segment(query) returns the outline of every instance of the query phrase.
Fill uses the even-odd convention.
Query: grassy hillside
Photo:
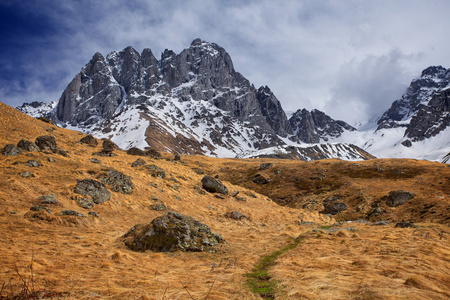
[[[389,299],[444,299],[449,296],[449,204],[450,168],[443,164],[409,160],[375,160],[356,163],[333,160],[308,163],[284,160],[241,160],[182,155],[180,160],[175,160],[174,154],[162,153],[162,159],[141,158],[165,171],[165,178],[153,177],[147,168],[130,166],[139,158],[118,149],[114,157],[101,157],[92,154],[101,151],[101,144],[95,147],[78,142],[85,134],[63,129],[24,115],[0,102],[0,148],[23,139],[34,141],[38,136],[49,135],[55,137],[59,149],[67,151],[68,157],[50,152],[28,152],[15,156],[0,156],[0,226],[2,234],[0,241],[0,299],[30,299],[34,295],[44,298],[65,299],[261,299],[264,295],[253,293],[248,284],[248,275],[263,258],[285,248],[268,267],[266,281],[274,283],[275,289],[265,295],[283,299]],[[163,203],[169,210],[193,217],[208,226],[227,241],[210,252],[134,252],[126,248],[120,239],[133,225],[147,223],[167,212],[151,210],[152,205]],[[112,168],[130,177],[134,185],[131,195],[111,191],[111,199],[90,209],[79,207],[80,195],[74,192],[77,180],[98,179]],[[205,174],[219,177],[229,190],[229,194],[220,198],[203,190],[201,181]],[[400,189],[412,192],[415,198],[397,207],[387,207],[383,198],[391,191]],[[320,213],[326,198],[337,198],[348,206],[347,210],[332,216]],[[353,223],[339,225],[338,221],[359,218],[391,221],[390,225],[381,226]],[[52,213],[29,210],[42,201],[37,198],[49,194],[55,195],[58,203],[45,205]],[[394,228],[395,222],[402,219],[417,222],[418,228]],[[235,210],[249,218],[240,220],[230,219],[224,215]],[[264,184],[254,183],[257,173],[271,181]],[[62,210],[73,210],[85,216],[61,215]],[[386,212],[376,216],[370,213],[377,206]],[[31,167],[27,165],[29,160],[37,160],[43,166]],[[274,163],[269,169],[259,170],[263,162]],[[302,240],[296,247],[290,247],[298,237]],[[24,172],[30,172],[33,177],[23,177]],[[98,217],[89,214],[90,210],[96,212]],[[351,226],[352,230],[336,229]]]

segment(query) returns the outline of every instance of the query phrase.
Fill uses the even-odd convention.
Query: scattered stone
[[[400,222],[396,223],[395,227],[404,228],[414,228],[418,227],[408,221],[405,222]]]
[[[139,158],[131,164],[131,167],[137,167],[147,164],[146,161],[141,158]]]
[[[94,147],[98,145],[98,141],[91,135],[87,135],[81,139],[80,140],[79,142],[86,144],[90,145],[88,146],[92,146]]]
[[[100,204],[104,202],[109,200],[111,195],[103,183],[100,182],[92,179],[85,179],[83,180],[78,180],[74,192],[80,194],[90,196],[95,204]]]
[[[136,147],[133,147],[129,149],[125,152],[129,155],[145,156],[143,155],[145,155],[143,150],[140,149]]]
[[[151,205],[148,207],[152,210],[159,211],[163,211],[167,210],[166,204],[165,206],[163,203],[159,203],[157,204]]]
[[[1,153],[5,156],[16,156],[22,154],[22,150],[14,145],[12,144],[7,144],[3,149],[2,147]]]
[[[174,157],[174,161],[180,161],[181,159],[180,155],[177,153],[175,153]]]
[[[372,224],[375,226],[385,226],[389,225],[389,222],[387,221],[378,221]]]
[[[65,157],[69,157],[68,152],[69,151],[65,151],[60,149],[57,149],[53,151],[53,153],[58,154]]]
[[[273,165],[273,163],[263,163],[261,164],[259,169],[262,170],[266,170],[272,167]]]
[[[42,165],[41,163],[35,160],[29,160],[28,162],[27,160],[26,166],[31,167],[41,167]]]
[[[217,197],[215,198],[221,199],[225,199],[225,197],[219,194],[217,194],[213,196]]]
[[[411,147],[412,146],[412,142],[410,140],[406,140],[400,143],[402,144],[402,145],[406,147]]]
[[[92,199],[86,198],[77,198],[76,201],[79,206],[85,209],[92,209],[94,206],[94,201]]]
[[[228,193],[228,188],[224,185],[222,183],[219,179],[216,179],[208,175],[205,175],[202,180],[202,185],[205,190],[212,193],[219,193],[227,195]]]
[[[40,148],[33,142],[23,139],[22,139],[17,143],[17,147],[25,151],[29,151],[31,152],[36,151],[40,151]]]
[[[149,198],[153,201],[158,201],[159,200],[158,197],[154,196],[152,196]]]
[[[91,163],[99,164],[102,162],[98,159],[96,158],[92,158],[89,160]]]
[[[399,190],[394,190],[396,191],[391,191],[388,196],[384,197],[385,201],[386,199],[386,204],[391,207],[396,207],[401,205],[414,198],[416,196],[412,193],[407,191]]]
[[[257,198],[256,194],[254,194],[254,193],[250,191],[246,194],[249,194],[247,195],[253,198]]]
[[[95,217],[99,217],[99,214],[98,213],[94,211],[91,211],[87,214],[92,216]]]
[[[182,198],[178,196],[175,195],[174,198],[178,200],[182,200]]]
[[[153,159],[160,159],[161,157],[161,155],[157,150],[151,149],[144,151],[144,155],[149,157]]]
[[[235,191],[234,193],[233,191],[232,197],[236,197],[239,193],[239,191]]]
[[[50,119],[43,117],[40,117],[36,118],[36,119],[49,124],[53,124],[53,123]]]
[[[245,202],[248,200],[244,197],[240,196],[239,196],[235,198],[237,199],[235,200]]]
[[[46,159],[48,160],[48,162],[54,163],[55,161],[55,159],[51,157],[50,157]]]
[[[112,152],[116,150],[120,150],[120,148],[113,142],[111,140],[105,139],[104,141],[103,139],[102,148],[107,152]]]
[[[248,220],[250,219],[246,216],[236,211],[230,211],[232,212],[227,212],[225,215],[225,217],[236,220],[246,219]]]
[[[385,212],[379,207],[377,207],[371,212],[376,216],[377,216]]]
[[[108,174],[104,174],[100,175],[100,180],[103,184],[107,184],[112,186],[112,190],[116,192],[119,192],[123,194],[131,194],[133,190],[134,185],[132,182],[130,177],[123,174],[113,169],[108,171]]]
[[[52,151],[52,152],[57,150],[57,146],[55,137],[47,135],[46,136],[42,136],[38,137],[35,141],[35,144],[42,150],[48,150]]]
[[[150,171],[151,176],[155,177],[159,177],[164,179],[165,177],[165,171],[161,168],[153,164],[151,165],[147,165],[143,167]]]
[[[270,181],[270,179],[265,178],[263,175],[259,174],[257,174],[253,180],[254,183],[262,185],[264,184],[268,184]]]
[[[103,157],[113,157],[118,155],[110,151],[107,151],[103,149],[102,151],[93,153],[92,155],[95,155]]]
[[[34,176],[31,172],[27,171],[20,173],[20,176],[27,178],[30,177],[34,177]]]
[[[51,214],[53,212],[48,208],[40,205],[36,205],[30,208],[31,211],[44,211]]]
[[[196,174],[201,175],[206,174],[199,168],[193,168],[193,170]]]
[[[195,252],[204,251],[220,243],[226,242],[221,236],[211,231],[210,227],[196,220],[189,216],[185,216],[175,212],[169,212],[166,214],[156,218],[149,224],[138,224],[131,228],[122,238],[123,242],[130,250],[142,252],[148,250],[158,252],[193,251]]]
[[[60,215],[65,215],[76,216],[81,217],[85,217],[87,216],[83,214],[75,211],[73,210],[64,210],[62,211],[61,211]]]
[[[177,190],[179,189],[177,188],[179,188],[177,184],[173,184],[172,189]]]
[[[40,200],[41,204],[59,204],[59,203],[56,198],[55,195],[52,195],[48,194],[50,195],[45,195],[38,197],[38,200]]]
[[[281,174],[281,170],[275,170],[274,174],[277,175]]]
[[[204,195],[207,193],[199,186],[195,186],[194,188],[199,194]]]
[[[325,209],[319,213],[324,214],[326,214],[335,215],[343,211],[347,210],[347,208],[348,208],[346,204],[342,202],[339,202],[338,199],[334,198],[328,198],[323,201],[324,208]]]

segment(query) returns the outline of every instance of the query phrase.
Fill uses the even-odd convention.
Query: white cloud
[[[25,100],[53,100],[97,51],[105,55],[114,50],[120,50],[130,45],[140,52],[144,48],[151,48],[156,57],[166,48],[179,52],[197,37],[219,44],[230,53],[236,69],[257,86],[268,85],[287,110],[318,108],[333,116],[351,122],[359,115],[365,116],[401,97],[405,85],[424,68],[437,63],[450,68],[450,41],[446,37],[450,22],[447,14],[450,9],[450,1],[397,0],[393,1],[330,0],[242,1],[196,0],[188,1],[107,1],[70,1],[48,0],[39,2],[15,3],[20,11],[48,19],[55,33],[27,41],[28,46],[16,53],[19,64],[13,66],[23,74],[21,85],[0,76],[0,100],[15,107]],[[353,103],[353,109],[341,109],[341,103]],[[9,57],[2,57],[1,63],[8,61]],[[17,89],[7,89],[14,85]]]

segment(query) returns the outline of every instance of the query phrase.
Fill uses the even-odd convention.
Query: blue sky
[[[198,37],[206,41],[217,43],[229,52],[236,70],[257,86],[268,85],[279,99],[286,110],[317,108],[338,119],[342,119],[353,125],[356,121],[366,119],[387,109],[393,101],[401,97],[411,80],[419,75],[422,70],[431,65],[450,67],[450,42],[448,38],[450,1],[436,1],[398,0],[394,1],[332,0],[238,1],[200,0],[186,1],[54,0],[1,0],[0,5],[0,101],[15,107],[25,102],[38,101],[49,102],[59,98],[66,86],[97,51],[105,55],[115,50],[120,50],[130,45],[140,52],[149,47],[157,57],[166,48],[178,53]]]

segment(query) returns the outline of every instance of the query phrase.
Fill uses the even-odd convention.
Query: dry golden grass
[[[333,299],[330,292],[342,283],[342,288],[334,299],[356,298],[367,299],[396,294],[399,287],[408,292],[438,299],[448,297],[449,251],[447,234],[442,240],[435,238],[438,230],[449,231],[447,225],[435,225],[419,230],[384,228],[359,225],[355,233],[340,232],[332,235],[309,232],[317,227],[298,225],[301,220],[326,225],[334,223],[334,219],[306,210],[278,205],[269,199],[282,199],[291,193],[298,199],[313,197],[321,199],[333,191],[317,194],[297,188],[296,192],[290,181],[277,181],[273,171],[278,168],[286,175],[309,178],[312,172],[334,172],[348,192],[362,190],[373,199],[393,189],[410,189],[424,199],[428,197],[437,203],[432,209],[443,208],[445,213],[435,212],[438,222],[448,216],[448,188],[436,181],[436,170],[449,172],[439,164],[414,161],[364,161],[360,165],[391,164],[423,169],[427,172],[404,181],[387,180],[377,183],[370,181],[371,189],[367,190],[367,178],[352,177],[353,163],[332,161],[306,163],[289,161],[277,161],[274,168],[264,171],[273,179],[270,187],[265,190],[248,179],[248,175],[258,171],[260,163],[267,160],[216,159],[207,157],[182,155],[181,162],[174,162],[172,154],[164,153],[162,160],[143,159],[166,170],[166,179],[152,177],[142,168],[132,168],[130,164],[138,158],[121,151],[114,157],[96,157],[91,154],[100,150],[77,142],[85,135],[80,133],[59,128],[24,115],[0,102],[0,148],[9,143],[15,144],[23,138],[33,141],[40,135],[53,135],[61,149],[69,151],[69,157],[35,152],[12,157],[0,156],[0,231],[0,298],[18,294],[24,287],[24,280],[35,289],[56,292],[61,299],[206,299],[260,299],[245,287],[246,273],[250,272],[259,259],[287,245],[294,238],[302,234],[306,236],[305,243],[283,255],[273,270],[273,276],[282,283],[276,299]],[[154,202],[163,202],[169,209],[192,217],[210,226],[213,231],[222,235],[228,243],[217,247],[216,253],[139,253],[128,250],[117,240],[135,224],[149,222],[164,213],[148,209]],[[109,166],[131,177],[135,186],[132,194],[128,195],[113,192],[110,200],[93,208],[101,217],[86,217],[60,216],[59,211],[69,208],[85,214],[89,211],[77,206],[73,190],[78,179],[95,178]],[[201,196],[194,187],[201,185],[202,175],[197,174],[196,168],[202,169],[206,174],[219,175],[232,193],[236,191],[248,201],[238,201],[230,196],[219,199],[208,193]],[[37,198],[46,194],[55,194],[60,205],[48,206],[54,212],[50,215],[30,213],[30,207],[38,203]],[[224,213],[234,210],[248,216],[251,220],[237,221],[225,218]],[[24,165],[30,158],[42,162],[43,167],[33,168]],[[35,177],[25,179],[18,174],[29,170]],[[360,281],[364,278],[373,278],[375,285],[372,290],[369,281]],[[93,164],[88,160],[93,157],[100,159],[102,164]],[[326,260],[331,251],[337,257],[336,261]],[[442,180],[448,180],[448,173],[442,173]],[[432,182],[436,189],[425,187]],[[303,270],[311,270],[311,274],[304,274]],[[172,187],[177,180],[178,190]],[[54,157],[53,163],[47,160]]]

